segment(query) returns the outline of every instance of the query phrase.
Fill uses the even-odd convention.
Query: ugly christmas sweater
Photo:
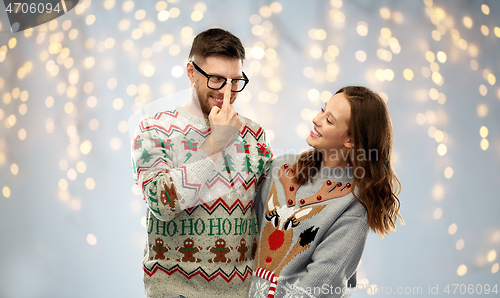
[[[159,113],[142,121],[138,126],[132,144],[133,163],[135,180],[148,206],[146,223],[147,235],[143,264],[146,297],[161,298],[182,295],[189,298],[202,297],[246,297],[251,280],[258,230],[253,201],[259,179],[269,167],[272,155],[263,130],[257,123],[240,116],[243,125],[235,142],[226,147],[218,161],[214,163],[199,147],[211,133],[208,119],[199,118],[178,107],[173,110]]]
[[[347,285],[349,280],[352,288],[355,273],[363,251],[368,231],[367,216],[366,209],[353,197],[352,177],[352,168],[323,168],[313,182],[300,186],[292,181],[294,174],[291,166],[296,162],[297,155],[284,155],[275,159],[265,181],[256,198],[256,211],[259,218],[260,234],[259,246],[255,260],[255,267],[249,297],[289,298],[310,297],[348,297],[352,292]]]

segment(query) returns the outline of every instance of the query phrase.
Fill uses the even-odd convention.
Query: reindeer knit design
[[[246,244],[257,243],[258,229],[253,200],[261,177],[269,169],[272,155],[263,130],[258,124],[240,116],[243,126],[236,140],[227,146],[216,164],[199,148],[210,134],[209,119],[197,118],[179,107],[171,111],[162,112],[144,119],[139,124],[132,141],[132,152],[135,181],[148,207],[146,221],[147,240],[144,253],[143,266],[145,291],[148,298],[162,298],[182,295],[189,298],[204,297],[218,297],[229,298],[246,296],[250,286],[255,254]]]
[[[255,264],[256,269],[248,297],[254,298],[261,297],[291,298],[308,297],[349,297],[353,292],[347,285],[355,286],[355,273],[363,251],[368,231],[367,214],[363,206],[354,197],[352,184],[353,172],[352,168],[334,169],[323,167],[318,175],[313,181],[301,186],[291,181],[294,175],[292,167],[298,157],[294,155],[284,155],[275,159],[263,185],[256,198],[255,206],[259,221],[260,235]],[[268,279],[270,272],[274,274],[273,280]]]

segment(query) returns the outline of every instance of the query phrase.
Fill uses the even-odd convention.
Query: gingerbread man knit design
[[[247,259],[245,255],[246,253],[249,249],[247,245],[246,241],[243,237],[240,241],[240,245],[236,247],[236,249],[240,254],[240,256],[234,261],[239,262],[247,261]]]
[[[163,182],[163,190],[161,193],[160,199],[162,203],[165,207],[167,205],[169,206],[171,211],[175,211],[175,202],[177,199],[176,190],[175,192],[175,187],[172,183],[170,187],[166,184],[168,183]],[[172,180],[170,177],[170,181],[172,182]]]
[[[151,245],[151,249],[156,252],[156,255],[153,257],[151,257],[151,260],[169,260],[169,258],[167,258],[163,255],[167,252],[171,250],[170,249],[168,246],[164,246],[164,242],[161,238],[157,238],[156,241],[155,245]]]
[[[194,255],[203,249],[199,246],[194,247],[194,242],[192,239],[188,238],[184,241],[184,247],[178,246],[175,250],[185,255],[184,256],[184,257],[177,259],[175,259],[179,262],[197,262],[195,263],[201,262],[201,259],[194,257]]]
[[[257,249],[258,247],[257,240],[258,239],[254,238],[251,250],[251,260],[254,260],[256,255]]]
[[[226,255],[228,253],[233,249],[231,246],[226,246],[226,242],[224,239],[220,238],[215,241],[215,246],[211,246],[207,247],[207,250],[211,252],[217,256],[213,258],[208,260],[209,263],[220,262],[228,263],[231,262],[231,259],[227,258]]]

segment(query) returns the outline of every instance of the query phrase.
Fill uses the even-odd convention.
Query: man
[[[241,69],[246,52],[239,39],[227,31],[220,29],[210,29],[201,33],[194,39],[186,68],[192,91],[188,104],[144,119],[137,128],[132,146],[135,179],[148,205],[147,220],[147,241],[143,263],[146,297],[163,298],[181,295],[188,298],[201,297],[246,297],[250,284],[258,229],[253,204],[253,199],[260,179],[268,168],[272,154],[263,129],[256,123],[237,114],[232,106],[238,93],[244,89],[249,80]]]

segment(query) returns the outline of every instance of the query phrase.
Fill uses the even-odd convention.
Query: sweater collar
[[[183,107],[177,106],[176,109],[179,113],[182,116],[187,119],[191,123],[201,125],[208,127],[210,126],[210,124],[209,120],[205,118],[201,118],[194,115],[193,115],[182,108]]]
[[[321,177],[327,179],[331,179],[337,181],[341,180],[344,181],[349,181],[353,179],[353,168],[350,166],[343,168],[338,167],[336,168],[331,168],[323,166],[321,168]]]

